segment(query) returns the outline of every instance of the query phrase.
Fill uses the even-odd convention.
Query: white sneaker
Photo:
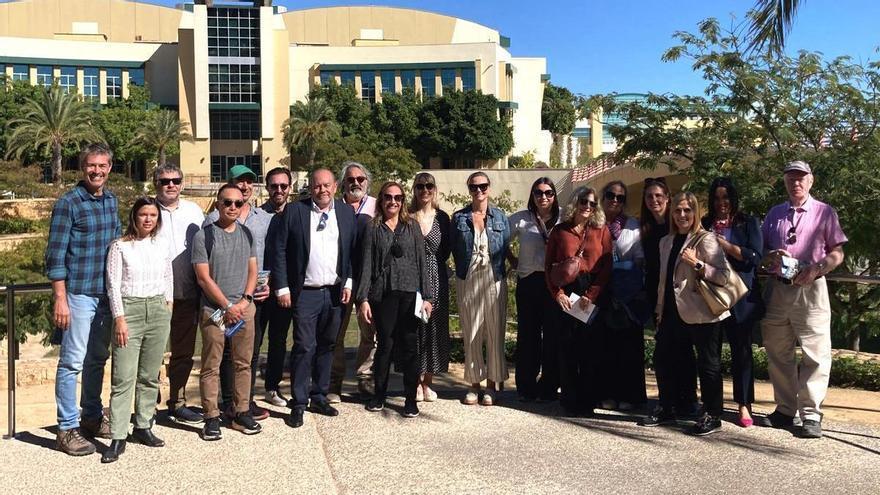
[[[416,400],[417,402],[421,402],[425,400],[423,388],[421,385],[417,385],[416,396]]]
[[[424,401],[427,402],[432,402],[436,401],[438,397],[436,392],[432,389],[428,387],[424,393]]]
[[[288,403],[288,400],[279,394],[277,390],[266,391],[265,397],[265,401],[270,404],[274,406],[283,407],[287,407]]]

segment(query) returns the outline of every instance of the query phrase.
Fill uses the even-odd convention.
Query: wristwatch
[[[253,295],[245,293],[245,294],[242,295],[242,298],[246,300],[250,303],[254,303],[254,299]]]

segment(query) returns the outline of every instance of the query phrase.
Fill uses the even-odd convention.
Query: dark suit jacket
[[[760,224],[757,218],[739,213],[731,229],[731,243],[740,247],[744,259],[741,261],[729,256],[727,258],[733,269],[737,271],[745,284],[750,289],[748,294],[739,301],[731,311],[737,322],[755,321],[764,315],[764,305],[756,274],[756,270],[762,259],[763,242]],[[710,219],[705,216],[702,220],[703,227],[711,231],[713,227]]]
[[[297,299],[303,287],[306,269],[309,261],[311,232],[310,219],[312,203],[311,197],[289,204],[277,220],[272,241],[272,268],[271,287],[273,291],[289,286],[293,302]],[[339,229],[337,273],[342,283],[353,274],[351,261],[356,235],[355,213],[350,206],[339,200],[334,200],[334,209]]]

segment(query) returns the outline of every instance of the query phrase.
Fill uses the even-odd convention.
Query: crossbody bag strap
[[[586,247],[587,235],[587,230],[589,227],[585,225],[584,229],[576,256],[581,257]]]

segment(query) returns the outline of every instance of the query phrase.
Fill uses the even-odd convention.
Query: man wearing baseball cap
[[[801,417],[800,435],[805,438],[818,438],[822,437],[821,420],[821,405],[827,393],[831,367],[831,309],[825,276],[844,261],[843,245],[847,240],[834,209],[809,195],[814,179],[810,165],[803,161],[792,161],[783,170],[785,186],[790,200],[771,209],[762,225],[766,262],[772,275],[764,293],[767,309],[761,324],[763,339],[768,357],[769,373],[774,389],[776,410],[765,418],[760,418],[758,425],[780,428],[793,427],[795,415]],[[795,350],[798,344],[802,350],[802,360],[797,364]]]

